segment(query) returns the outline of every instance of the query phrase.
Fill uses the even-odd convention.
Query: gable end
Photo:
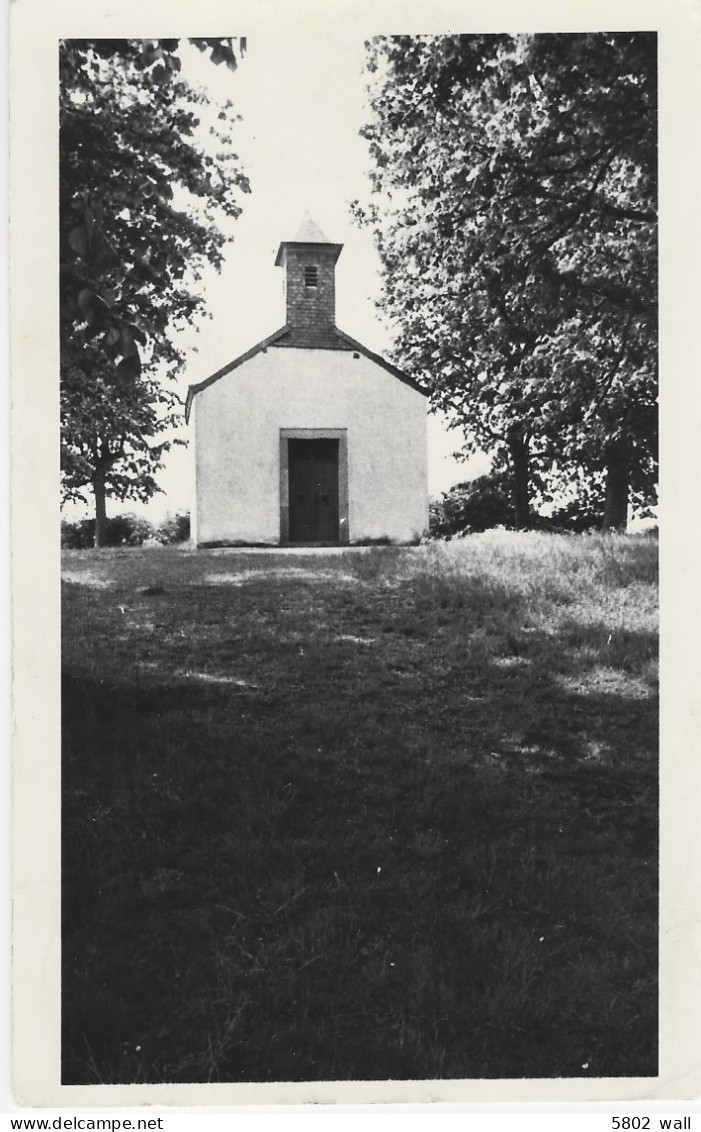
[[[346,348],[352,349],[360,353],[390,373],[399,380],[424,396],[428,398],[429,392],[413,378],[377,354],[370,350],[361,343],[335,327],[335,333],[342,342],[346,344]]]
[[[289,326],[283,326],[204,380],[189,387],[185,407],[185,418],[188,423],[194,396],[234,370],[242,364],[270,346],[290,348],[309,348],[354,351],[370,360],[399,380],[425,397],[429,396],[428,390],[404,372],[350,336],[334,327],[333,337],[329,336],[328,344],[311,347],[297,343],[289,337]]]
[[[287,333],[287,327],[283,326],[266,338],[262,340],[245,352],[204,380],[189,387],[186,401],[185,412],[186,422],[189,422],[190,412],[194,396],[208,387],[221,378],[271,345],[279,338]]]

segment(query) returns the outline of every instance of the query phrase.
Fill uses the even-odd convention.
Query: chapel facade
[[[196,486],[191,532],[196,545],[340,545],[385,540],[402,544],[418,541],[428,527],[427,458],[427,393],[409,376],[340,330],[335,321],[335,270],[343,245],[332,243],[307,215],[294,238],[281,243],[275,262],[285,275],[286,324],[205,380],[190,386],[185,413],[194,433]]]

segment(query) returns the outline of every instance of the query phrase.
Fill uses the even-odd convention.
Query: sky
[[[202,380],[284,323],[282,271],[273,264],[280,241],[293,237],[306,210],[332,242],[345,245],[337,266],[337,325],[376,352],[388,355],[391,338],[374,305],[380,293],[380,266],[371,231],[358,228],[350,218],[350,202],[368,195],[369,153],[358,131],[367,118],[363,38],[352,39],[343,20],[335,33],[331,23],[300,22],[293,33],[265,32],[250,39],[243,59],[235,72],[214,64],[188,42],[181,46],[182,74],[191,84],[205,87],[213,103],[210,113],[214,119],[219,105],[229,98],[240,117],[233,145],[251,182],[252,194],[242,197],[243,214],[226,229],[234,238],[225,251],[222,270],[206,269],[202,283],[209,317],[196,336],[187,332],[178,342],[188,355],[180,390],[184,398],[188,385]],[[461,433],[445,428],[445,418],[429,415],[429,493],[436,496],[454,484],[489,471],[489,459],[483,456],[457,462],[451,455],[462,446]],[[155,496],[145,510],[155,521],[167,512],[189,509],[194,491],[193,444],[173,450],[158,480],[165,494]],[[107,513],[144,510],[139,504],[110,502]],[[203,119],[201,140],[209,144],[207,121]]]

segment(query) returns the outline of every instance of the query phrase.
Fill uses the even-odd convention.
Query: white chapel
[[[335,321],[335,267],[343,246],[331,242],[307,215],[294,238],[281,243],[275,263],[285,274],[286,324],[202,382],[189,387],[185,414],[194,432],[196,488],[191,533],[196,545],[338,545],[385,539],[399,543],[417,542],[428,526],[427,459],[427,394],[413,379],[337,328]]]

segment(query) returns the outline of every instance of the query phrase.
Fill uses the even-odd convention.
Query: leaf
[[[79,226],[72,229],[69,235],[68,241],[71,248],[83,259],[87,254],[88,248],[88,237],[84,227]]]
[[[92,309],[95,299],[95,292],[90,288],[85,287],[80,290],[77,297],[78,305],[86,317]]]
[[[118,257],[113,249],[107,241],[102,233],[98,231],[93,238],[93,249],[92,263],[94,268],[98,271],[104,271],[116,265],[119,261]]]
[[[110,358],[114,358],[119,352],[118,347],[121,340],[121,333],[119,328],[115,326],[111,326],[105,335],[103,341],[103,345]]]
[[[128,358],[138,354],[138,350],[132,330],[128,327],[123,327],[120,336],[120,352],[124,358]]]
[[[138,353],[133,353],[128,356],[123,357],[117,365],[116,370],[118,377],[123,380],[134,380],[141,374],[141,365]]]

